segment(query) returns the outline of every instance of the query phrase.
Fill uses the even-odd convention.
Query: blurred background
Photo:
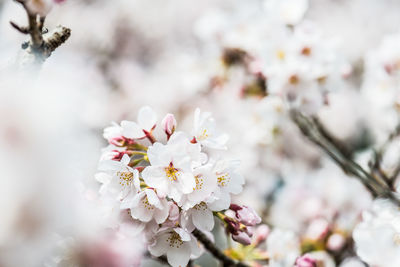
[[[26,26],[26,12],[13,0],[0,0],[0,266],[158,266],[156,262],[144,257],[140,238],[118,235],[107,229],[116,221],[106,216],[97,198],[98,184],[94,178],[101,149],[107,144],[102,135],[103,129],[114,121],[135,120],[140,106],[149,105],[162,117],[167,112],[176,114],[179,129],[191,129],[195,107],[212,112],[222,130],[230,135],[226,157],[241,159],[241,170],[246,179],[244,191],[235,201],[254,207],[271,229],[280,228],[286,238],[278,238],[273,249],[265,245],[278,266],[291,266],[288,262],[306,251],[324,251],[327,255],[326,266],[365,266],[354,251],[352,233],[364,210],[370,208],[372,197],[360,182],[349,177],[316,147],[304,138],[288,115],[288,106],[297,108],[308,114],[316,115],[334,137],[344,143],[350,156],[366,167],[373,151],[382,144],[398,127],[400,67],[400,2],[395,0],[208,0],[198,1],[176,0],[67,0],[53,7],[47,17],[45,27],[50,30],[60,24],[72,30],[71,37],[46,60],[38,72],[26,74],[18,67],[23,51],[20,45],[28,39],[10,26],[10,20]],[[400,143],[395,138],[383,159],[383,168],[390,174],[398,162]],[[216,264],[208,254],[196,261],[202,266],[212,266]],[[218,245],[224,248],[227,244],[217,238]]]

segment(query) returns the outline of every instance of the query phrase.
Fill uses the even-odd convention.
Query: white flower
[[[357,254],[362,260],[372,266],[380,266],[391,267],[400,266],[400,212],[398,208],[388,200],[375,200],[370,211],[363,213],[363,221],[357,225],[353,232],[353,238],[355,243]]]
[[[107,160],[100,162],[99,166],[99,170],[103,172],[97,174],[96,179],[103,184],[100,190],[100,194],[110,194],[114,196],[119,200],[125,197],[133,190],[137,190],[140,188],[139,173],[138,171],[128,166],[130,161],[130,157],[126,154],[122,157],[121,161]]]
[[[122,127],[115,122],[112,122],[112,126],[106,127],[103,132],[103,137],[109,141],[114,138],[123,136],[122,135]]]
[[[157,120],[157,116],[155,112],[148,106],[147,106],[140,108],[137,119],[137,123],[129,121],[121,121],[122,133],[124,137],[136,139],[143,138],[146,136],[146,132],[151,132],[154,128],[156,125]]]
[[[267,250],[269,254],[270,258],[270,266],[272,267],[293,266],[297,257],[300,256],[300,245],[299,241],[294,232],[281,230],[282,229],[274,229],[269,235],[267,241]]]
[[[213,211],[208,207],[207,203],[203,202],[201,202],[190,209],[186,211],[182,212],[181,220],[181,224],[183,228],[189,231],[193,231],[195,227],[203,231],[210,231],[214,228],[214,224]]]
[[[142,173],[143,179],[147,185],[156,189],[158,194],[162,196],[166,195],[178,202],[181,200],[182,194],[186,194],[191,193],[196,186],[195,178],[192,172],[193,167],[200,164],[204,159],[200,152],[201,148],[199,144],[194,144],[190,143],[188,138],[181,131],[173,134],[166,145],[157,142],[148,148],[147,154],[151,165],[145,168]]]
[[[276,16],[278,20],[282,22],[290,25],[294,25],[300,22],[308,8],[309,4],[309,0],[265,0],[265,8],[269,15]]]
[[[195,179],[195,185],[192,192],[188,194],[184,194],[179,204],[184,210],[186,210],[204,201],[210,200],[211,195],[217,188],[217,176],[213,171],[212,164],[207,164],[196,168],[192,171]]]
[[[217,177],[218,190],[215,191],[213,196],[216,200],[209,204],[210,208],[216,211],[225,209],[229,208],[231,202],[231,198],[230,194],[238,194],[242,191],[242,187],[244,183],[244,178],[238,170],[240,162],[235,160],[228,161],[224,160],[220,160],[215,164],[214,171]]]
[[[180,267],[187,266],[191,256],[195,258],[201,255],[201,250],[197,241],[193,236],[181,228],[176,228],[172,229],[161,231],[156,235],[154,243],[149,246],[148,249],[151,254],[156,257],[166,254],[168,262],[171,266],[176,267]]]
[[[222,134],[218,132],[216,128],[216,124],[214,119],[209,112],[205,112],[201,113],[200,109],[198,107],[195,111],[194,121],[194,125],[193,134],[198,142],[203,145],[210,148],[217,149],[226,149],[226,144],[229,138],[227,134]]]
[[[145,189],[137,194],[132,193],[122,201],[121,205],[121,209],[130,209],[131,215],[134,219],[137,219],[143,222],[149,222],[154,218],[157,223],[160,224],[164,222],[167,218],[169,213],[169,208],[167,200],[165,198],[161,199],[156,194],[153,189]]]

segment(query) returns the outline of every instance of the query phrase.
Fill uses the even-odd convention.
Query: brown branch
[[[346,156],[322,134],[318,124],[313,119],[306,116],[296,110],[291,110],[290,113],[292,119],[297,125],[303,134],[312,142],[317,145],[332,159],[339,165],[346,174],[352,175],[359,179],[362,183],[370,192],[375,197],[382,197],[387,198],[399,205],[400,201],[385,183],[381,181],[366,171],[354,161]]]
[[[196,228],[192,233],[200,243],[202,243],[207,250],[216,258],[222,263],[224,267],[233,267],[231,266],[238,267],[247,267],[249,266],[245,264],[240,262],[236,262],[232,259],[226,255],[219,249],[217,248],[213,242],[209,239],[208,239],[206,235]]]
[[[11,26],[20,32],[24,34],[28,34],[29,32],[29,28],[27,27],[20,26],[15,23],[16,22],[10,21]]]
[[[35,56],[35,60],[38,62],[42,62],[51,55],[52,52],[69,38],[71,33],[71,30],[65,27],[60,26],[55,29],[48,37],[43,35],[48,31],[43,31],[45,16],[41,17],[37,14],[30,11],[26,4],[26,0],[14,0],[21,4],[25,10],[28,18],[28,27],[22,27],[11,21],[10,22],[11,26],[20,32],[24,34],[30,34],[30,41],[28,47],[22,46],[26,48],[30,48],[27,51]]]

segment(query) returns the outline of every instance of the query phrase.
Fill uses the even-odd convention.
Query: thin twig
[[[347,157],[333,144],[323,135],[314,120],[304,115],[299,110],[291,110],[290,114],[292,119],[307,138],[322,149],[330,157],[340,166],[345,173],[350,174],[358,178],[374,197],[382,197],[387,198],[399,205],[400,201],[394,194],[386,184],[381,182],[365,170],[353,160]]]
[[[26,0],[14,0],[19,3],[20,3],[25,10],[28,18],[28,26],[19,26],[14,22],[10,21],[11,26],[20,32],[24,34],[30,34],[30,41],[27,47],[23,44],[23,49],[29,48],[27,51],[35,56],[36,61],[43,62],[46,58],[50,56],[52,52],[69,38],[71,33],[71,30],[65,27],[58,26],[49,36],[44,36],[45,33],[47,33],[47,28],[44,32],[43,28],[44,28],[45,17],[37,14],[30,11],[26,4]]]
[[[29,32],[29,28],[27,27],[20,26],[15,23],[16,22],[10,21],[11,26],[20,32],[24,34],[28,34]]]
[[[226,255],[219,249],[217,248],[213,242],[209,239],[208,239],[206,235],[196,228],[192,233],[200,243],[202,243],[207,250],[216,258],[222,263],[224,267],[233,267],[231,266],[238,267],[247,267],[249,266],[245,264],[240,262],[236,262],[232,259]]]

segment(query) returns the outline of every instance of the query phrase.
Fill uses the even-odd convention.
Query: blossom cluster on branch
[[[177,123],[174,115],[168,114],[162,119],[161,124],[157,123],[157,115],[150,107],[146,106],[139,110],[137,121],[122,121],[120,125],[116,124],[104,130],[104,136],[110,144],[103,150],[96,179],[102,183],[100,190],[102,197],[111,201],[110,205],[131,217],[132,221],[146,236],[149,252],[154,256],[159,257],[165,254],[169,263],[173,266],[186,266],[191,258],[196,258],[202,254],[202,246],[191,233],[196,229],[209,233],[214,227],[214,215],[221,220],[234,240],[246,245],[251,244],[252,227],[261,222],[260,217],[249,207],[232,204],[231,195],[240,194],[245,180],[238,170],[239,161],[226,159],[218,154],[218,150],[226,149],[228,135],[220,132],[213,117],[207,112],[195,111],[193,128],[190,134],[177,130]],[[161,127],[165,134],[156,139],[154,132]],[[230,209],[235,216],[229,217],[221,212]]]

